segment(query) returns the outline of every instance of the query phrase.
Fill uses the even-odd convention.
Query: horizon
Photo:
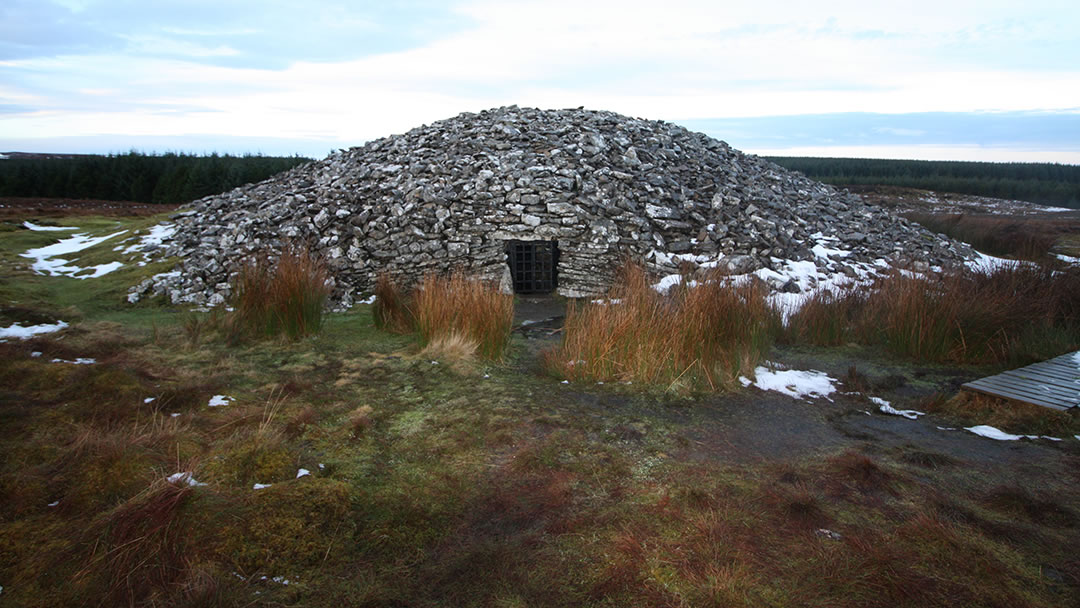
[[[1056,144],[1068,145],[1073,130],[1080,129],[1080,115],[1017,112],[972,114],[950,113],[930,113],[897,115],[858,113],[725,119],[718,118],[666,121],[723,141],[742,152],[759,156],[830,158],[942,162],[1034,163],[1080,165],[1080,155],[1058,150],[1035,150],[1022,147],[1036,142],[1039,135],[1049,133]],[[23,141],[32,145],[4,150],[0,154],[24,153],[36,154],[117,156],[133,152],[150,155],[183,154],[206,156],[214,154],[238,156],[253,155],[322,159],[338,150],[362,146],[371,141],[406,132],[402,131],[350,144],[326,148],[322,154],[318,151],[326,142],[258,137],[228,138],[212,135],[193,135],[125,138],[121,136],[87,136]],[[939,128],[949,121],[976,122],[992,131],[1008,131],[1012,123],[1025,123],[1017,132],[1017,146],[975,144],[953,145],[939,143],[903,144],[902,139],[926,135],[929,131],[911,128],[920,125]],[[829,135],[838,124],[855,133],[850,139],[865,139],[867,130],[878,133],[882,139],[893,139],[893,144],[857,145],[814,145],[814,140]],[[799,145],[775,148],[775,141],[786,137]],[[737,137],[749,141],[750,146],[741,146],[734,142]],[[736,137],[717,136],[719,132],[734,132]],[[906,125],[902,128],[880,126],[886,124]],[[211,141],[219,141],[219,146],[206,146]],[[797,135],[781,135],[798,129]],[[930,142],[941,142],[941,134]],[[128,138],[129,143],[113,143]],[[1032,130],[1032,123],[1040,123]]]

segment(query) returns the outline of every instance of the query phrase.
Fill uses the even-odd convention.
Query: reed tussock
[[[468,277],[459,271],[446,276],[432,274],[426,275],[419,286],[409,292],[402,291],[388,276],[380,276],[376,288],[376,298],[373,314],[377,326],[392,331],[417,333],[422,346],[448,354],[454,351],[456,357],[464,361],[472,358],[472,353],[489,360],[501,359],[508,343],[513,323],[514,304],[512,295],[502,293],[495,284]]]
[[[265,256],[258,256],[244,263],[234,281],[231,303],[233,310],[229,318],[230,331],[234,337],[247,336],[255,337],[284,335],[292,341],[317,332],[321,327],[324,308],[330,293],[329,273],[322,259],[297,246],[288,246],[274,264]]]
[[[373,307],[373,316],[376,327],[397,333],[412,333],[415,324],[415,320],[408,299],[408,295],[385,273],[380,273],[377,278],[375,288],[375,301]]]
[[[809,298],[803,308],[790,317],[784,335],[791,342],[833,346],[848,341],[882,345],[898,355],[924,361],[972,364],[1022,364],[1049,358],[1080,347],[1080,271],[1058,269],[1025,262],[980,271],[962,270],[934,276],[895,272],[862,290],[841,293],[819,292]]]
[[[84,566],[75,577],[78,582],[96,582],[104,587],[105,595],[100,603],[115,605],[137,605],[151,596],[165,592],[183,576],[189,555],[184,544],[184,533],[177,521],[184,504],[193,492],[189,486],[157,480],[142,492],[119,505],[96,521],[86,532],[100,536]]]
[[[553,374],[570,380],[623,381],[661,385],[674,389],[718,390],[735,386],[739,376],[751,374],[768,350],[779,326],[779,314],[766,303],[764,287],[755,282],[733,285],[717,273],[694,287],[677,287],[665,296],[652,288],[647,273],[638,265],[627,265],[621,269],[617,280],[606,299],[581,304],[573,303],[568,308],[562,345],[543,354],[543,364]]]
[[[513,322],[514,304],[512,295],[502,293],[496,285],[467,277],[458,271],[449,276],[427,275],[413,295],[413,307],[417,331],[423,344],[427,345],[438,338],[457,334],[477,344],[477,351],[482,358],[493,360],[500,359],[508,343]]]
[[[898,273],[884,280],[871,293],[863,310],[859,331],[862,341],[883,344],[898,354],[922,360],[963,363],[1024,363],[1054,356],[1080,345],[1080,272],[1063,272],[1032,264],[1018,264],[982,271],[959,271],[936,277],[908,276]]]
[[[816,291],[807,298],[799,309],[788,317],[783,333],[783,338],[786,342],[810,344],[821,346],[836,346],[844,344],[854,339],[854,328],[868,297],[867,292],[853,289],[821,289]]]

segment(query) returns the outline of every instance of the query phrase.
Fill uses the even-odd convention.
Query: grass
[[[855,327],[861,320],[859,316],[869,297],[867,292],[856,289],[820,289],[811,294],[797,311],[790,315],[781,334],[783,341],[798,344],[811,344],[819,346],[839,346],[854,339]]]
[[[1057,270],[1049,266],[1026,264],[999,267],[988,271],[957,271],[938,276],[918,276],[894,273],[860,292],[850,291],[843,293],[820,292],[812,296],[805,307],[791,316],[785,334],[791,342],[835,346],[850,340],[868,344],[882,344],[897,355],[923,361],[973,364],[1018,365],[1050,358],[1080,347],[1080,273],[1075,269]]]
[[[512,295],[502,293],[496,285],[467,277],[459,271],[446,276],[428,274],[416,288],[407,293],[403,291],[386,275],[381,275],[377,281],[373,315],[376,326],[399,333],[415,332],[426,352],[434,358],[447,355],[452,361],[467,362],[476,354],[486,360],[501,360],[508,343],[513,322],[514,307]]]
[[[1047,261],[1061,237],[1075,232],[1059,221],[1040,219],[1022,219],[964,214],[945,214],[909,213],[904,216],[931,230],[969,244],[979,251],[992,255],[1034,261]]]
[[[663,295],[653,290],[644,269],[628,264],[620,271],[618,280],[605,300],[570,305],[568,309],[561,346],[544,353],[544,367],[556,376],[576,381],[622,381],[664,386],[668,388],[718,390],[736,386],[739,376],[751,375],[770,347],[779,322],[777,313],[767,305],[764,291],[756,282],[733,286],[718,275],[710,276],[700,285],[675,289],[671,295]]]
[[[183,542],[184,530],[177,524],[178,514],[193,491],[189,486],[157,480],[146,489],[102,516],[97,526],[101,529],[101,537],[94,545],[87,562],[76,578],[100,577],[105,593],[104,600],[115,605],[132,603],[166,591],[179,580],[190,554]]]
[[[415,325],[415,318],[409,304],[408,294],[404,293],[388,274],[380,273],[377,278],[375,289],[375,300],[373,308],[373,318],[376,326],[389,331],[400,333],[411,333]]]
[[[924,404],[926,411],[942,415],[965,426],[988,425],[1011,432],[1069,438],[1075,435],[1080,435],[1080,418],[1068,412],[1020,402],[1007,400],[969,391],[962,391],[949,398],[928,399]]]
[[[1080,593],[1080,566],[1075,557],[1080,496],[1071,474],[1069,446],[1003,454],[1024,457],[1025,489],[1008,481],[1017,471],[1003,461],[958,452],[940,456],[924,446],[856,440],[768,457],[727,458],[702,450],[739,437],[738,399],[770,400],[768,395],[685,397],[632,392],[628,387],[565,388],[521,363],[522,337],[509,343],[506,365],[491,365],[489,377],[459,374],[423,358],[399,354],[414,338],[375,329],[372,307],[327,315],[310,339],[229,343],[192,334],[184,312],[151,303],[128,307],[90,303],[88,292],[124,293],[109,275],[94,282],[7,284],[8,296],[28,300],[62,288],[81,314],[65,332],[0,344],[0,578],[4,600],[19,606],[95,605],[474,606],[905,606],[948,605],[1037,607],[1067,605]],[[722,291],[676,292],[662,307],[681,304],[707,320],[699,327],[745,332],[738,319],[710,317]],[[838,404],[779,402],[776,423],[785,425],[794,412],[813,410],[811,433],[834,435],[826,419],[852,405],[837,395]],[[205,487],[166,483],[166,476],[186,470]],[[28,319],[52,309],[2,302]],[[452,332],[444,345],[433,339],[430,353],[462,348]],[[228,406],[207,407],[211,395],[235,397]],[[90,356],[93,366],[50,363]]]
[[[286,247],[273,265],[266,256],[259,256],[244,263],[234,282],[231,301],[233,310],[227,322],[236,334],[252,336],[272,336],[283,335],[292,341],[318,332],[321,326],[325,306],[330,293],[329,274],[322,260],[305,249],[293,245]]]
[[[74,370],[29,358],[28,349],[54,349],[68,341],[44,336],[33,344],[3,344],[5,360],[26,362],[0,378],[0,390],[19,395],[0,404],[0,548],[0,578],[16,605],[244,603],[325,606],[349,601],[357,604],[557,606],[765,605],[906,606],[951,604],[1057,606],[1067,592],[1038,574],[1045,563],[1070,581],[1080,573],[1071,563],[1075,487],[1026,496],[969,478],[939,504],[957,464],[930,469],[854,448],[828,451],[777,468],[771,463],[731,466],[679,457],[678,434],[698,424],[690,419],[669,430],[649,399],[600,409],[557,397],[549,380],[505,368],[484,381],[395,354],[404,338],[372,329],[369,313],[329,316],[328,330],[307,341],[230,346],[211,341],[196,349],[163,349],[146,337],[126,340],[122,358]],[[204,487],[164,484],[166,474],[191,470]],[[159,341],[186,340],[179,320],[160,329]],[[118,329],[94,325],[78,344],[91,345]],[[232,406],[207,408],[208,396],[223,393],[237,397]],[[638,433],[604,433],[627,418],[638,421]],[[313,474],[295,479],[299,467]],[[254,491],[255,480],[272,486]]]

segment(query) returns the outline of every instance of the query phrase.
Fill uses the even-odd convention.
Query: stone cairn
[[[780,266],[786,261],[813,260],[821,271],[851,273],[880,260],[921,270],[955,264],[973,255],[970,249],[836,189],[733,149],[723,142],[673,124],[584,109],[542,110],[510,106],[477,113],[467,113],[339,152],[260,182],[194,201],[174,217],[176,230],[161,252],[181,259],[177,270],[151,278],[131,290],[130,300],[163,293],[172,301],[217,306],[229,296],[230,281],[244,259],[259,252],[275,255],[288,243],[304,243],[326,259],[334,277],[333,302],[343,308],[372,290],[378,273],[385,272],[408,285],[429,272],[456,268],[511,288],[506,242],[538,240],[558,242],[558,293],[572,298],[604,293],[622,259],[637,259],[659,275],[717,267],[731,275]],[[850,252],[842,256],[821,255],[815,244]]]

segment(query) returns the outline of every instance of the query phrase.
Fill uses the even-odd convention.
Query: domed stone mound
[[[178,272],[158,276],[133,289],[132,300],[149,293],[166,293],[173,301],[218,304],[228,295],[230,278],[244,258],[256,252],[277,252],[288,242],[305,242],[325,257],[334,274],[334,302],[346,305],[372,290],[377,275],[384,271],[408,284],[428,272],[458,268],[520,292],[554,291],[572,297],[602,294],[623,258],[642,260],[651,270],[664,274],[719,266],[733,275],[796,261],[813,261],[822,271],[855,273],[883,262],[932,266],[953,264],[972,254],[970,250],[868,204],[855,195],[816,182],[729,147],[726,143],[669,123],[630,118],[606,111],[529,109],[513,106],[458,116],[336,153],[261,182],[195,201],[176,220],[176,230],[164,253],[183,258]]]

